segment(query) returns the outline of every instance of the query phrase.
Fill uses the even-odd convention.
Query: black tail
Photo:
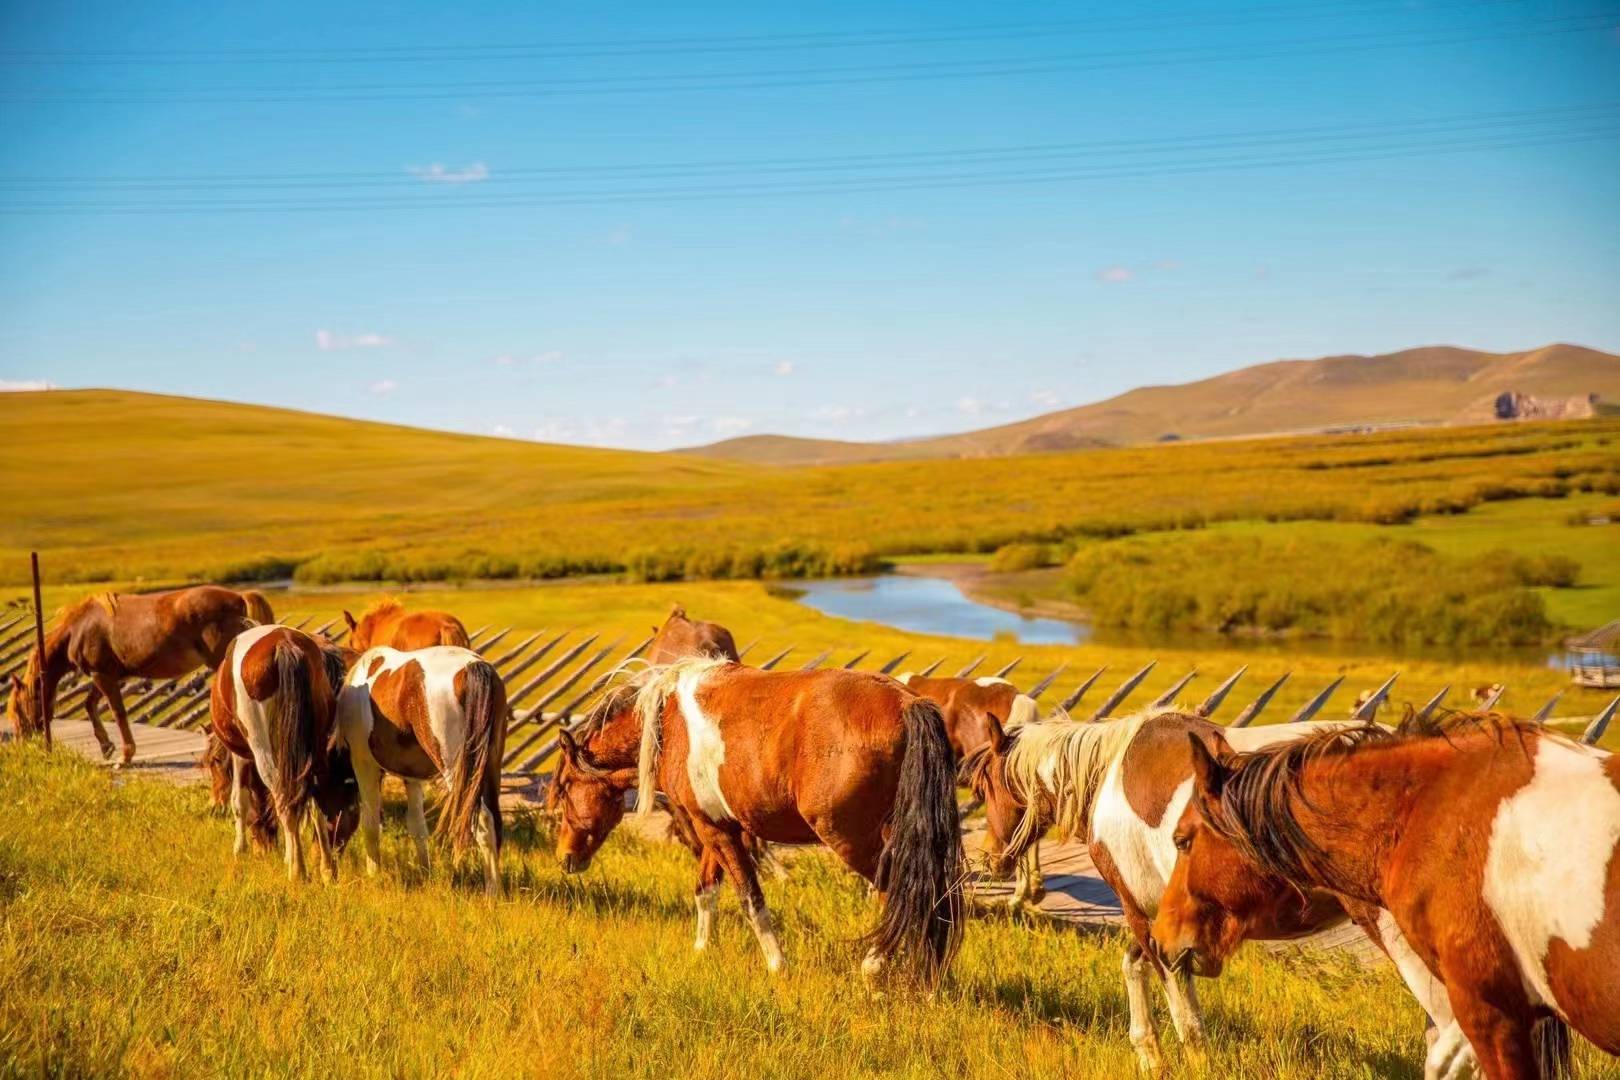
[[[879,861],[875,884],[884,897],[882,915],[867,939],[877,956],[899,959],[905,968],[930,984],[939,982],[961,940],[963,857],[956,803],[955,762],[938,705],[918,698],[906,706],[903,713],[906,740],[895,799],[888,824],[889,834]]]
[[[1564,1080],[1572,1075],[1572,1039],[1570,1029],[1566,1022],[1556,1016],[1549,1015],[1541,1018],[1533,1025],[1531,1034],[1541,1076],[1547,1080]]]
[[[493,818],[495,846],[499,849],[502,831],[499,807],[500,779],[507,705],[503,681],[492,664],[479,660],[466,666],[462,706],[467,728],[460,758],[455,767],[444,810],[440,817],[440,831],[449,833],[453,849],[458,853],[471,842],[474,818],[481,800]]]
[[[275,755],[276,781],[272,795],[279,813],[296,822],[312,792],[316,779],[316,714],[315,691],[303,653],[293,641],[284,638],[276,643],[273,657],[278,689],[270,704],[269,718]]]

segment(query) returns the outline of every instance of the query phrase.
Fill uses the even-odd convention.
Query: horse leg
[[[248,820],[252,810],[250,789],[244,779],[245,770],[251,767],[250,763],[232,754],[231,758],[233,779],[232,802],[235,830],[233,853],[238,857],[244,855],[248,848]]]
[[[1202,1058],[1205,1046],[1205,1038],[1199,1005],[1191,972],[1183,971],[1162,972],[1172,1022],[1186,1052],[1196,1058]]]
[[[1129,1037],[1136,1054],[1140,1071],[1155,1076],[1164,1070],[1164,1062],[1149,998],[1148,982],[1151,965],[1141,945],[1133,940],[1127,944],[1122,967],[1130,1015]]]
[[[93,683],[86,692],[85,705],[87,714],[104,759],[111,757],[114,749],[113,744],[100,718],[99,709],[101,693],[98,687]]]
[[[773,974],[780,972],[786,964],[771,915],[758,882],[756,868],[738,834],[699,825],[699,837],[704,841],[705,851],[714,850],[733,886],[742,898],[745,912],[765,958],[767,970]]]
[[[359,827],[362,837],[366,874],[373,877],[380,871],[381,783],[382,777],[381,769],[366,750],[352,749],[352,765],[355,771],[359,798]]]
[[[285,859],[289,881],[297,882],[307,880],[307,870],[303,854],[299,815],[284,807],[277,805],[276,812],[280,826],[284,833]]]
[[[334,850],[326,828],[326,822],[317,803],[312,799],[308,806],[308,816],[316,837],[319,850],[322,882],[333,883],[337,881],[337,865]]]
[[[406,780],[407,804],[406,824],[415,846],[418,864],[423,875],[427,876],[430,872],[429,832],[426,824],[424,808],[424,785],[422,781],[414,780]]]
[[[502,885],[493,813],[498,813],[498,808],[494,811],[487,805],[481,803],[474,818],[474,836],[484,862],[485,888],[487,896],[498,899],[502,894]]]
[[[1448,982],[1452,1004],[1458,1026],[1472,1048],[1486,1077],[1490,1080],[1538,1080],[1541,1074],[1532,1036],[1532,1023],[1527,1011],[1517,1017],[1486,997]]]
[[[718,894],[724,873],[724,867],[718,856],[706,848],[700,855],[699,878],[694,898],[696,910],[696,936],[694,944],[695,951],[704,951],[708,945],[718,905]]]
[[[101,693],[112,711],[118,726],[123,746],[121,757],[120,766],[128,766],[135,756],[136,747],[124,703],[122,699],[119,681],[115,676],[97,674],[93,678],[94,685]],[[105,754],[110,747],[110,742],[104,749]],[[98,736],[103,736],[105,732],[98,732]]]

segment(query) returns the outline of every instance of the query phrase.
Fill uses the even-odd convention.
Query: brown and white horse
[[[448,833],[456,855],[475,839],[483,860],[486,893],[497,897],[501,891],[499,857],[502,834],[499,793],[508,706],[504,684],[495,668],[467,648],[437,646],[407,652],[385,647],[370,648],[353,663],[338,699],[338,745],[348,748],[359,789],[360,823],[368,874],[378,872],[382,776],[384,772],[403,778],[407,793],[407,823],[423,871],[429,866],[423,783],[438,778],[447,792],[439,823],[440,833]]]
[[[1177,969],[1217,970],[1227,951],[1226,916],[1209,897],[1222,895],[1219,860],[1234,853],[1256,871],[1302,890],[1328,890],[1353,904],[1385,908],[1428,975],[1443,987],[1453,1018],[1429,1050],[1427,1076],[1459,1075],[1457,1061],[1473,1055],[1489,1080],[1528,1080],[1544,1073],[1532,1032],[1542,1020],[1564,1021],[1609,1054],[1620,1051],[1620,759],[1532,724],[1490,714],[1449,720],[1436,731],[1388,732],[1375,726],[1332,732],[1246,754],[1220,753],[1194,742],[1195,795],[1176,832],[1182,854],[1154,928],[1161,946]]]
[[[260,593],[244,594],[218,586],[199,586],[150,594],[109,593],[93,595],[61,611],[46,636],[43,657],[37,647],[30,651],[23,678],[13,675],[7,713],[14,730],[20,737],[33,733],[53,711],[60,681],[74,669],[92,682],[84,703],[103,755],[110,758],[114,747],[101,721],[98,706],[103,697],[112,710],[122,738],[122,764],[132,761],[136,748],[119,686],[125,678],[174,679],[201,667],[217,669],[232,638],[255,623],[252,610],[269,617],[269,607]],[[42,674],[44,715],[34,694]],[[257,598],[251,606],[246,596]]]
[[[1016,858],[1048,828],[1086,842],[1097,872],[1118,897],[1131,937],[1122,966],[1130,1011],[1130,1036],[1142,1069],[1160,1071],[1164,1063],[1148,997],[1148,972],[1163,975],[1172,1021],[1184,1045],[1196,1052],[1203,1044],[1202,1019],[1189,971],[1164,972],[1152,943],[1151,924],[1177,859],[1173,833],[1192,792],[1192,759],[1187,736],[1214,739],[1224,733],[1236,746],[1254,748],[1344,724],[1288,724],[1250,728],[1223,728],[1194,713],[1159,709],[1095,723],[1053,717],[1006,733],[993,723],[990,741],[964,761],[963,777],[986,805],[985,851],[993,872],[1005,876]],[[1331,897],[1288,890],[1272,897],[1245,928],[1247,937],[1281,939],[1300,937],[1343,921],[1347,914]]]
[[[349,647],[361,653],[378,645],[401,650],[413,650],[442,645],[470,648],[469,636],[462,622],[452,614],[438,610],[406,611],[398,600],[386,598],[375,603],[357,620],[345,609],[342,614],[350,630]]]
[[[895,678],[914,692],[933,701],[940,706],[948,737],[959,762],[990,740],[990,722],[993,718],[1005,730],[1012,730],[1038,718],[1038,706],[1035,699],[1023,693],[1011,682],[998,676],[969,677],[934,677],[903,673]],[[1008,906],[1015,909],[1027,903],[1038,904],[1045,893],[1040,867],[1038,844],[1031,844],[1018,862],[1013,889],[1007,901]],[[968,806],[962,813],[971,813],[977,806]]]
[[[713,658],[695,658],[647,669],[603,699],[589,719],[581,743],[564,733],[554,798],[562,813],[557,845],[565,870],[581,872],[624,812],[624,792],[637,786],[642,811],[651,807],[656,789],[689,818],[702,847],[696,894],[698,950],[707,947],[722,876],[738,891],[769,971],[780,971],[785,961],[743,834],[778,844],[824,844],[880,892],[883,906],[862,971],[873,976],[894,958],[910,973],[932,982],[942,976],[958,943],[961,911],[961,851],[955,799],[954,763],[938,707],[883,676],[840,670],[768,672]]]
[[[322,877],[335,881],[336,862],[320,804],[343,790],[343,770],[335,770],[330,759],[335,700],[321,644],[294,628],[271,625],[250,627],[227,645],[211,690],[211,726],[216,745],[229,752],[233,768],[232,804],[236,827],[236,854],[245,852],[250,829],[259,843],[267,847],[277,826],[283,838],[288,876],[295,881],[307,877],[299,828],[307,809],[321,851]]]
[[[653,665],[666,664],[689,657],[715,657],[735,661],[741,661],[733,636],[729,630],[718,623],[690,619],[681,605],[675,605],[662,626],[655,628],[655,635],[648,649],[646,660]]]

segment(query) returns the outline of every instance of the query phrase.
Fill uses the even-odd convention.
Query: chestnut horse
[[[690,619],[681,605],[675,605],[661,627],[655,627],[655,636],[648,649],[646,660],[653,665],[667,664],[683,658],[705,656],[741,661],[732,633],[728,629],[717,623]]]
[[[499,897],[501,890],[499,859],[502,831],[499,796],[508,706],[504,684],[495,668],[467,648],[436,646],[407,652],[385,647],[370,648],[353,663],[338,700],[337,744],[348,749],[359,789],[360,823],[368,874],[378,872],[382,776],[384,772],[403,778],[407,793],[407,824],[423,871],[429,866],[423,783],[438,777],[447,792],[438,830],[449,835],[455,855],[475,840],[483,858],[486,894]]]
[[[948,737],[959,761],[988,742],[990,737],[989,721],[993,718],[1009,731],[1038,718],[1038,706],[1034,698],[1020,692],[1012,682],[997,676],[967,677],[933,677],[904,673],[895,678],[914,692],[931,700],[940,706]],[[1038,904],[1045,894],[1040,868],[1038,844],[1031,844],[1018,863],[1013,890],[1007,901],[1008,906],[1015,909],[1026,903]],[[964,816],[977,808],[976,802],[963,810]]]
[[[270,625],[247,628],[228,645],[215,676],[210,700],[213,737],[231,755],[234,777],[232,803],[236,827],[236,854],[245,852],[249,828],[262,845],[273,835],[266,819],[272,816],[283,836],[288,877],[299,881],[307,877],[299,826],[307,809],[320,847],[323,879],[336,880],[336,861],[316,794],[324,789],[341,790],[342,777],[336,774],[329,759],[333,729],[334,697],[321,645],[308,635],[289,627]]]
[[[1143,1071],[1158,1072],[1164,1063],[1148,997],[1148,972],[1162,976],[1173,1023],[1185,1046],[1197,1053],[1203,1042],[1202,1019],[1189,971],[1164,972],[1152,943],[1151,924],[1177,858],[1172,835],[1192,788],[1192,761],[1186,740],[1189,732],[1210,740],[1224,734],[1240,747],[1252,748],[1345,724],[1310,723],[1224,729],[1195,714],[1171,709],[1158,709],[1096,723],[1052,717],[1006,733],[992,718],[990,740],[963,763],[963,778],[986,805],[985,853],[993,873],[1005,876],[1016,858],[1048,828],[1085,841],[1099,874],[1117,896],[1131,936],[1122,965],[1130,1011],[1130,1037]],[[1246,925],[1246,937],[1276,939],[1299,937],[1345,921],[1346,911],[1329,896],[1286,890]],[[1376,925],[1363,924],[1376,938]]]
[[[650,809],[656,789],[689,818],[702,847],[696,894],[698,950],[706,949],[723,876],[738,892],[770,972],[782,970],[784,959],[744,836],[746,832],[772,843],[824,844],[881,893],[883,907],[862,970],[875,976],[892,957],[909,973],[933,982],[942,976],[958,943],[961,911],[961,858],[952,757],[938,706],[883,676],[838,669],[768,673],[716,658],[694,658],[647,669],[603,699],[588,718],[582,743],[561,735],[562,765],[553,784],[562,818],[557,850],[566,871],[582,871],[624,811],[624,792],[636,786],[642,813]]]
[[[461,621],[447,612],[436,610],[407,612],[398,600],[386,598],[374,604],[364,612],[358,621],[345,609],[342,614],[350,630],[348,646],[360,653],[378,645],[400,650],[413,650],[443,645],[470,648],[469,636]]]
[[[1223,923],[1193,890],[1205,887],[1210,856],[1225,844],[1254,869],[1303,890],[1326,889],[1350,902],[1386,908],[1427,972],[1444,987],[1455,1022],[1431,1048],[1426,1073],[1443,1076],[1465,1041],[1489,1080],[1530,1080],[1543,1074],[1532,1031],[1540,1020],[1564,1021],[1610,1055],[1620,1055],[1620,769],[1620,759],[1535,725],[1487,713],[1458,717],[1435,727],[1394,733],[1372,726],[1327,733],[1247,754],[1212,753],[1201,740],[1191,744],[1196,786],[1189,817],[1177,830],[1185,849],[1155,929],[1165,953],[1178,968],[1219,966],[1226,943],[1209,932]]]
[[[98,705],[104,697],[118,725],[123,745],[121,764],[129,764],[136,750],[119,684],[126,678],[174,679],[201,667],[217,669],[232,638],[255,623],[243,593],[216,586],[200,586],[151,594],[95,594],[61,611],[46,636],[43,657],[37,647],[30,651],[23,678],[13,675],[7,714],[18,736],[27,736],[43,723],[35,696],[36,681],[43,675],[45,717],[52,715],[60,681],[73,669],[91,681],[84,704],[104,757],[110,757],[114,748],[100,719]],[[253,608],[268,616],[268,604],[255,594],[261,607]]]

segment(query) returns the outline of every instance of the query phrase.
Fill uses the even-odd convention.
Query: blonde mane
[[[638,766],[638,788],[636,813],[643,816],[650,814],[655,804],[655,774],[662,742],[662,718],[667,700],[676,690],[680,681],[687,676],[700,679],[712,670],[733,663],[729,658],[701,656],[680,659],[665,665],[650,665],[627,684],[636,688],[635,708],[642,730]]]
[[[1062,838],[1088,836],[1091,810],[1109,768],[1123,754],[1147,720],[1174,709],[1155,709],[1121,718],[1099,721],[1076,721],[1061,713],[1017,728],[1005,758],[1004,773],[1008,787],[1026,806],[1011,843],[1019,850],[1033,837],[1043,805],[1052,808],[1052,824]]]
[[[404,604],[397,598],[389,594],[380,598],[363,611],[358,621],[362,622],[366,619],[375,616],[381,616],[397,611],[403,610]]]

